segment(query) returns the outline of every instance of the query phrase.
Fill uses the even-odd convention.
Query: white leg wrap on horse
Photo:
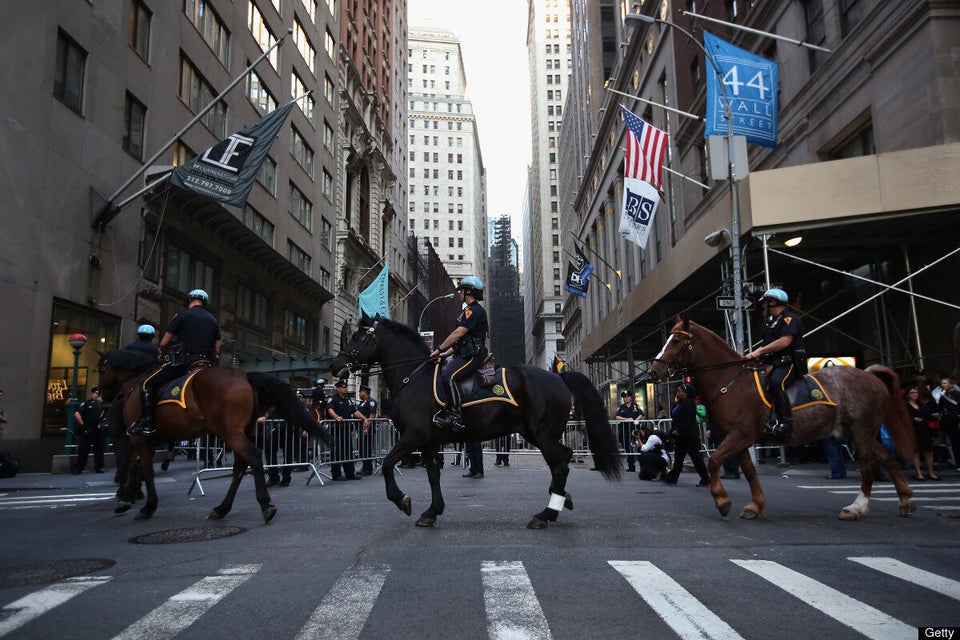
[[[553,509],[559,512],[562,511],[566,497],[552,493],[550,495],[550,500],[548,504],[548,508]]]
[[[861,490],[853,503],[844,508],[844,510],[852,511],[864,515],[868,513],[869,509],[869,498],[864,495]]]

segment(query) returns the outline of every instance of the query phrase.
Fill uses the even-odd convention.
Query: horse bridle
[[[692,351],[693,347],[692,333],[678,329],[671,330],[671,336],[676,335],[680,335],[685,336],[683,343],[673,358],[669,361],[658,358],[651,359],[651,363],[659,362],[666,364],[666,378],[673,378],[675,374],[686,373],[688,368],[679,368],[680,360],[684,351]],[[648,371],[648,374],[653,374],[653,380],[659,379],[660,375],[656,372]]]
[[[374,320],[372,324],[366,328],[363,336],[358,339],[348,355],[349,361],[345,367],[348,371],[352,371],[353,361],[359,357],[361,348],[368,340],[374,339],[375,331],[377,327],[378,321]],[[373,371],[373,373],[379,373],[386,372],[412,362],[416,362],[421,360],[421,358],[412,358],[392,362],[385,366],[381,361],[379,369]],[[427,358],[420,363],[409,376],[403,378],[401,387],[409,383],[411,379],[417,375],[431,360]]]
[[[691,352],[693,348],[693,336],[690,332],[678,329],[671,330],[671,335],[684,335],[683,343],[671,361],[655,358],[650,362],[661,362],[667,365],[666,373],[668,378],[672,378],[675,374],[688,375],[692,376],[707,371],[726,368],[735,365],[740,365],[741,369],[731,382],[720,391],[724,394],[744,370],[752,370],[757,367],[750,366],[749,362],[741,358],[737,360],[711,364],[693,368],[679,367],[681,357],[684,351]]]

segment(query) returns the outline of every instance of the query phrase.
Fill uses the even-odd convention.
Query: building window
[[[841,30],[843,37],[847,36],[862,19],[864,3],[860,0],[840,0],[841,24]]]
[[[317,23],[318,7],[318,0],[301,0],[302,5],[306,11],[312,22]]]
[[[330,153],[334,155],[334,131],[333,129],[326,120],[324,120],[323,129],[323,143]]]
[[[82,108],[85,65],[87,54],[76,42],[61,30],[58,34],[56,64],[54,86],[54,95],[76,111],[81,112]]]
[[[325,289],[330,290],[331,282],[331,276],[330,272],[325,269],[321,268],[320,271],[320,283]]]
[[[198,113],[211,103],[218,93],[201,75],[189,60],[185,57],[181,57],[181,72],[179,92],[179,97],[194,113]],[[201,120],[209,130],[220,139],[226,138],[226,127],[227,105],[222,100],[209,110]]]
[[[324,95],[329,104],[332,105],[335,103],[335,86],[333,80],[326,73],[324,76]]]
[[[224,66],[229,68],[229,52],[230,34],[225,25],[217,13],[206,0],[185,0],[184,7],[184,12]]]
[[[291,182],[289,186],[288,211],[308,230],[312,230],[312,204],[300,190]]]
[[[806,24],[807,37],[806,42],[819,46],[824,46],[826,38],[826,33],[824,13],[822,0],[805,0],[803,4]],[[808,55],[810,71],[812,73],[817,70],[822,63],[826,60],[826,53],[818,50],[808,49]]]
[[[333,199],[333,176],[324,168],[322,171],[322,193],[331,203]]]
[[[262,14],[256,4],[252,0],[248,0],[248,29],[263,52],[265,52],[275,45],[277,41],[275,37],[267,26]],[[279,47],[273,49],[269,54],[268,59],[272,67],[279,72]]]
[[[331,223],[326,218],[322,218],[321,234],[320,239],[323,246],[332,252],[333,245],[332,242],[333,236]]]
[[[130,39],[129,44],[138,54],[144,61],[149,61],[150,33],[150,28],[152,17],[152,13],[146,6],[142,0],[132,0],[132,5],[130,29]]]
[[[301,345],[307,345],[307,321],[305,317],[290,310],[286,310],[284,324],[284,339],[294,342]]]
[[[267,88],[260,77],[255,71],[251,71],[248,75],[246,82],[246,92],[248,98],[262,116],[270,113],[277,108],[277,104],[276,100]]]
[[[847,138],[829,153],[829,158],[832,160],[850,158],[876,154],[872,123],[869,122],[862,126],[853,134]]]
[[[303,137],[296,128],[291,126],[291,154],[297,162],[312,180],[314,172],[314,152],[306,142]]]
[[[170,243],[167,248],[164,275],[164,283],[166,287],[174,289],[184,294],[196,288],[200,288],[209,291],[214,291],[213,287],[215,272],[213,267],[191,254]]]
[[[237,289],[237,317],[241,320],[262,329],[268,329],[267,298],[263,295],[252,289],[242,284],[238,284]]]
[[[124,122],[124,132],[122,140],[122,147],[137,159],[142,160],[146,111],[146,107],[128,92],[125,99]]]
[[[299,21],[295,17],[293,31],[293,39],[297,49],[306,63],[312,75],[316,75],[316,51],[309,41],[305,31]]]
[[[267,156],[257,175],[257,180],[272,196],[276,197],[276,184],[277,164],[275,160]]]
[[[292,241],[288,239],[287,244],[288,249],[287,254],[288,259],[294,266],[308,275],[310,274],[311,256],[304,251]]]
[[[307,89],[300,77],[294,72],[292,75],[291,85],[291,90],[293,98],[299,98],[296,103],[299,108],[311,125],[316,125],[316,101],[312,95],[306,95]]]
[[[244,225],[250,229],[259,237],[272,247],[274,239],[274,225],[262,215],[249,205],[245,205],[243,213],[243,219]]]
[[[325,50],[330,60],[336,62],[336,43],[333,35],[328,28],[325,32]]]

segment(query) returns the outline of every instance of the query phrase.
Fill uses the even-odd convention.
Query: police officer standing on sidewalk
[[[100,397],[101,391],[99,387],[94,387],[91,391],[91,398],[82,403],[75,413],[75,421],[78,435],[77,462],[72,474],[80,474],[85,468],[89,453],[92,445],[94,453],[94,465],[96,473],[103,473],[106,436],[105,430],[101,428],[106,413]]]
[[[331,434],[333,441],[331,453],[331,473],[333,481],[352,480],[358,480],[362,477],[356,474],[354,462],[343,462],[353,458],[352,428],[348,423],[344,425],[344,421],[354,418],[356,408],[351,398],[346,395],[347,389],[347,382],[340,379],[335,385],[336,393],[327,403],[327,417],[333,420]]]
[[[359,396],[360,402],[353,416],[362,421],[359,439],[359,451],[362,459],[361,476],[373,475],[373,453],[375,438],[377,407],[377,401],[370,396],[371,388],[366,385],[361,385],[359,389]]]

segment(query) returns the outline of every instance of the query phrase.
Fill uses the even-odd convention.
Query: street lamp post
[[[421,330],[423,317],[428,307],[439,300],[447,298],[451,298],[455,296],[456,292],[436,297],[428,302],[424,307],[419,317],[417,326],[418,334]]]
[[[71,335],[68,341],[73,350],[74,360],[71,396],[68,405],[66,428],[66,436],[64,454],[69,453],[69,447],[73,445],[74,435],[75,419],[74,414],[76,413],[79,400],[77,396],[78,382],[78,375],[79,357],[82,349],[88,340],[85,335],[80,333],[76,333]]]
[[[733,294],[736,319],[734,326],[734,336],[735,348],[739,354],[744,354],[743,303],[743,293],[742,258],[740,254],[739,200],[735,182],[735,167],[734,134],[732,118],[732,111],[721,69],[711,54],[693,34],[673,22],[638,13],[630,13],[625,16],[626,21],[634,20],[646,23],[659,23],[680,31],[700,48],[711,65],[718,78],[723,100],[724,117],[727,123],[726,141],[728,160],[728,181],[731,193],[732,218],[730,232],[731,245],[730,249],[733,266]]]

